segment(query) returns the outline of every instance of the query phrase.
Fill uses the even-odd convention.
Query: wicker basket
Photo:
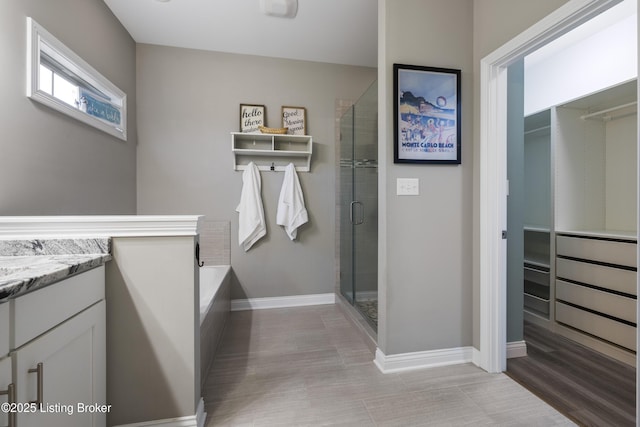
[[[271,128],[262,126],[258,126],[261,133],[268,134],[286,134],[288,130],[288,128]]]

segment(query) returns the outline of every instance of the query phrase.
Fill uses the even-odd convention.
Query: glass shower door
[[[341,128],[342,133],[340,174],[341,184],[341,289],[343,295],[358,309],[374,328],[377,327],[377,247],[378,209],[377,202],[377,83],[374,83],[348,112],[342,117]]]
[[[353,155],[354,133],[353,123],[354,115],[354,108],[352,105],[344,114],[341,119],[340,130],[340,287],[341,293],[352,305],[355,300],[355,294],[353,274],[353,227],[352,220],[353,182]]]

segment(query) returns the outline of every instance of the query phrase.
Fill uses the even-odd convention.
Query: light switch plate
[[[397,195],[419,195],[419,179],[415,178],[397,178]]]

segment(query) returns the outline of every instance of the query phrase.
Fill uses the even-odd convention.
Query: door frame
[[[508,185],[507,178],[507,146],[506,142],[507,116],[507,70],[508,66],[544,45],[573,29],[616,4],[622,0],[571,0],[480,61],[480,129],[479,160],[480,197],[479,216],[480,331],[480,347],[477,361],[480,367],[491,373],[506,371],[506,240],[502,240],[502,230],[506,230],[507,200]]]

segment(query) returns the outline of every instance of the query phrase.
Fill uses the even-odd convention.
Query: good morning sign
[[[303,107],[298,107],[282,106],[282,127],[288,128],[288,134],[299,135],[306,135],[306,109]]]

